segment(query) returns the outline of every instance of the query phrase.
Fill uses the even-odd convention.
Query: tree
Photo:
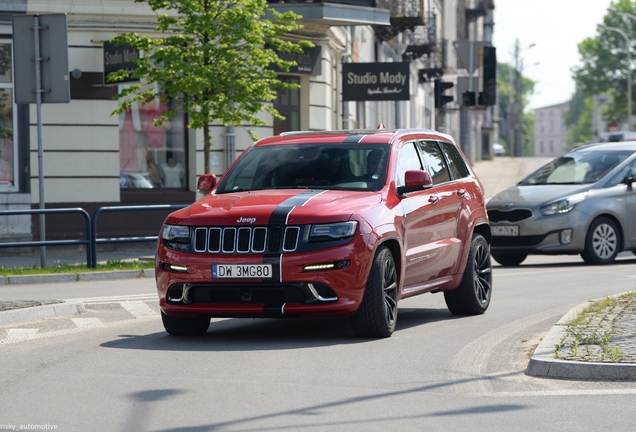
[[[591,140],[593,136],[592,125],[593,101],[592,96],[585,96],[584,92],[578,87],[577,88],[569,103],[569,108],[565,115],[565,122],[568,129],[568,143],[573,144],[584,143]]]
[[[156,19],[158,36],[145,36],[134,33],[121,34],[111,40],[116,44],[129,43],[145,55],[135,60],[138,66],[131,77],[143,80],[122,90],[116,97],[123,100],[113,115],[129,110],[135,100],[147,103],[158,97],[164,103],[172,102],[154,123],[157,128],[181,111],[188,115],[188,128],[203,129],[204,139],[204,171],[209,173],[211,140],[210,125],[217,120],[223,124],[262,126],[268,124],[256,115],[266,111],[276,118],[285,118],[269,103],[276,98],[276,89],[293,89],[299,86],[280,81],[271,66],[275,65],[285,72],[296,62],[280,59],[278,52],[300,52],[313,44],[307,41],[294,42],[281,38],[284,34],[302,28],[295,20],[301,17],[291,12],[281,14],[268,7],[266,0],[135,0],[136,3],[146,2],[158,15]],[[126,71],[118,71],[108,75],[109,82],[121,81],[128,76]],[[247,130],[254,141],[258,138],[253,131]],[[266,19],[268,13],[273,19]]]
[[[501,142],[507,149],[511,153],[514,137],[511,122],[515,120],[511,117],[511,107],[510,102],[514,103],[515,95],[515,90],[514,86],[515,78],[515,70],[513,66],[506,63],[498,63],[497,80],[498,96],[499,118],[504,119],[504,126],[500,130],[500,138]],[[521,117],[521,128],[524,139],[523,144],[524,155],[533,153],[528,153],[532,146],[534,123],[532,114],[524,112]],[[529,97],[534,91],[535,82],[527,77],[522,77],[522,91],[521,98],[523,111],[529,102]]]
[[[633,46],[627,47],[625,39],[617,31],[600,30],[595,38],[587,38],[577,45],[581,59],[581,66],[573,68],[572,72],[577,85],[583,92],[585,96],[592,96],[605,93],[612,94],[613,102],[604,112],[604,117],[610,122],[623,123],[627,117],[627,70],[631,71],[631,65],[628,65],[628,50],[633,50]],[[624,31],[629,37],[632,43],[636,42],[636,24],[633,20],[625,18],[618,14],[608,12],[603,19],[605,26],[618,28]],[[636,5],[630,0],[619,0],[611,3],[618,11],[632,14],[636,14]]]

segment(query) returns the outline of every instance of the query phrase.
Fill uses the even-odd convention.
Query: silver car
[[[519,265],[529,254],[580,254],[587,264],[610,264],[620,251],[630,250],[636,253],[636,190],[634,185],[636,173],[636,142],[593,144],[579,148],[550,162],[523,179],[517,184],[494,196],[487,204],[492,236],[491,255],[499,264],[512,266]]]

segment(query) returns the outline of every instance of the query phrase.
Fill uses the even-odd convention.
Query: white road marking
[[[7,338],[18,337],[29,337],[34,335],[37,334],[38,329],[36,328],[12,328],[7,330]]]
[[[157,313],[142,301],[126,301],[124,302],[120,302],[121,306],[134,316],[137,317],[153,315],[157,315]]]
[[[72,321],[80,328],[84,328],[93,327],[91,328],[100,327],[104,327],[104,325],[100,319],[92,317],[87,317],[89,318],[71,318]]]
[[[636,394],[636,389],[632,388],[630,389],[625,388],[621,389],[613,389],[609,390],[605,389],[591,390],[566,390],[544,391],[510,392],[500,392],[472,394],[472,396],[478,397],[482,397],[486,396],[491,397],[535,397],[558,396],[595,396],[618,395],[625,395]]]
[[[66,335],[84,332],[94,330],[96,327],[75,327],[67,329],[48,332],[24,335],[13,337],[7,337],[0,340],[0,345],[6,345],[18,342],[21,342],[29,340],[41,339],[49,337]],[[102,328],[109,328],[127,324],[150,321],[158,319],[160,315],[156,314],[152,316],[147,316],[111,322],[107,323],[103,323]]]

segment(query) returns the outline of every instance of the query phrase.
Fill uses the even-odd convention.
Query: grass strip
[[[125,270],[135,270],[150,269],[154,268],[154,260],[127,260],[125,261],[115,260],[98,263],[95,269],[88,268],[85,264],[61,264],[53,266],[48,266],[43,268],[37,265],[29,267],[10,267],[0,266],[0,276],[12,276],[35,275],[48,274],[71,273],[84,273],[110,271]]]

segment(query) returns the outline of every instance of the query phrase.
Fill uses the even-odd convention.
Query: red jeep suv
[[[244,151],[217,183],[214,173],[200,176],[198,190],[205,195],[191,205],[168,216],[161,230],[156,256],[156,280],[164,329],[171,335],[203,334],[208,330],[211,317],[264,317],[349,316],[355,334],[364,337],[389,337],[397,326],[398,300],[427,292],[443,292],[448,309],[456,315],[483,314],[489,306],[492,288],[491,262],[489,253],[490,231],[481,184],[451,137],[433,130],[377,130],[313,132],[290,132],[260,140]]]

